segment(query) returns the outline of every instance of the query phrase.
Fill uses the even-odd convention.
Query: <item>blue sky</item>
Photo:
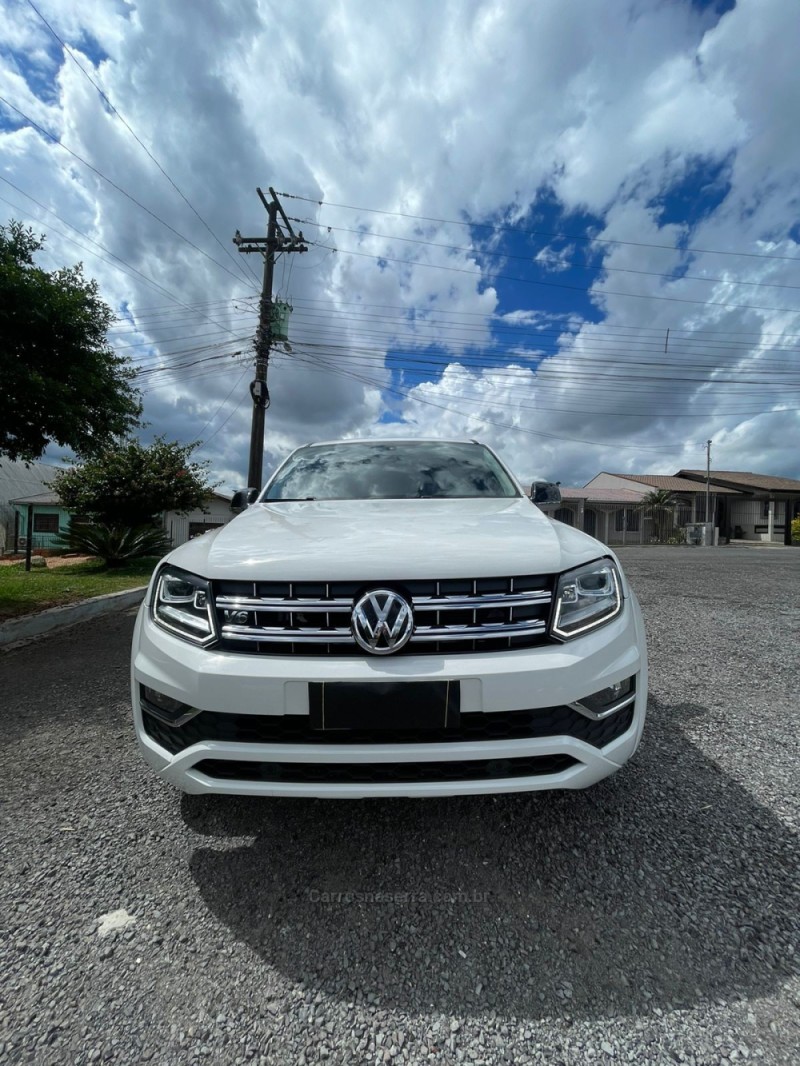
[[[277,262],[275,292],[293,304],[289,351],[277,347],[271,366],[266,469],[298,443],[341,436],[398,433],[478,437],[495,446],[520,477],[545,476],[580,485],[600,470],[659,472],[702,466],[708,437],[718,466],[798,476],[800,293],[797,280],[800,155],[795,129],[800,102],[794,1],[586,0],[465,0],[440,7],[418,0],[378,11],[362,0],[283,6],[271,2],[118,0],[10,0],[0,14],[0,206],[6,218],[21,218],[48,235],[43,267],[82,260],[120,317],[110,339],[138,368],[149,434],[203,440],[202,453],[225,486],[238,487],[246,470],[250,419],[248,387],[261,265],[237,254],[232,233],[262,233],[266,217],[254,189],[273,185],[310,242],[309,252]]]

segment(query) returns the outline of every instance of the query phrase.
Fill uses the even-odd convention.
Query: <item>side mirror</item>
[[[534,481],[531,486],[530,493],[530,497],[533,503],[540,506],[558,506],[562,499],[559,486],[558,484],[544,481]]]
[[[245,510],[248,506],[254,502],[258,495],[259,490],[254,488],[247,488],[249,489],[235,491],[230,503],[230,509],[235,513],[239,513]]]

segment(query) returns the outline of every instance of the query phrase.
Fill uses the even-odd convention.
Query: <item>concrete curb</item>
[[[145,596],[147,585],[137,588],[95,597],[73,604],[48,609],[36,614],[10,619],[0,625],[0,648],[5,648],[12,644],[49,633],[55,630],[67,627],[87,619],[127,609],[140,603]]]

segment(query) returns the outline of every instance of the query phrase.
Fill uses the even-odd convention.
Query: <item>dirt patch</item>
[[[46,565],[48,569],[53,569],[84,562],[91,560],[93,557],[86,555],[72,555],[68,556],[60,556],[46,557]],[[0,566],[8,566],[24,562],[24,556],[17,556],[0,559]]]

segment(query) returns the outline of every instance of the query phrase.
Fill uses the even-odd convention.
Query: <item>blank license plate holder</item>
[[[426,681],[422,682],[351,682],[309,683],[309,710],[312,728],[323,732],[349,730],[430,730],[456,729],[460,723],[460,681]]]

